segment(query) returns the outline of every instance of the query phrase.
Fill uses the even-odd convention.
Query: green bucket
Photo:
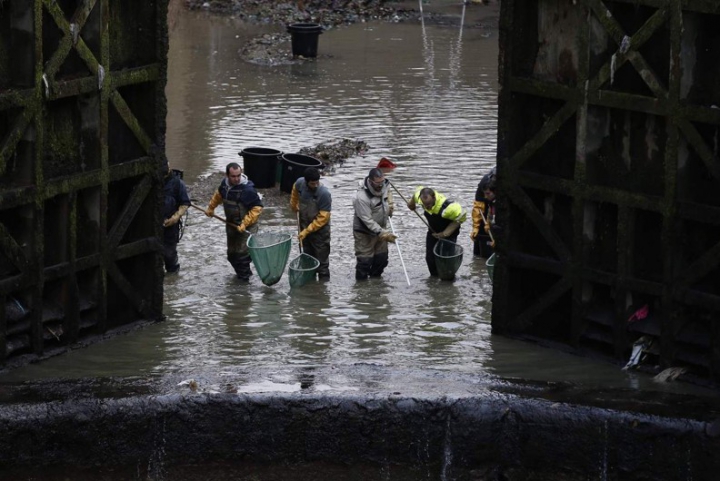
[[[258,275],[264,284],[269,286],[277,283],[280,279],[287,265],[291,248],[292,235],[285,233],[259,233],[250,235],[247,242],[249,253]]]

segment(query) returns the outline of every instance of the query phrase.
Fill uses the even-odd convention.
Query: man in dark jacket
[[[380,277],[388,263],[388,242],[395,242],[396,236],[387,230],[394,206],[389,183],[380,169],[374,167],[362,182],[357,192],[353,204],[354,210],[353,228],[356,262],[356,280],[363,280],[369,277]]]
[[[166,273],[173,273],[178,272],[180,265],[178,260],[177,247],[180,237],[182,225],[182,217],[188,209],[191,203],[184,183],[181,178],[182,172],[177,170],[171,169],[168,164],[168,172],[164,178],[163,193],[164,195],[163,220],[164,234],[163,244],[164,250],[163,254]]]
[[[242,173],[242,169],[239,164],[233,162],[226,166],[226,177],[214,194],[205,212],[208,217],[213,216],[215,208],[222,203],[224,207],[226,219],[230,224],[226,224],[227,244],[227,258],[237,274],[238,279],[247,282],[252,274],[250,266],[251,262],[247,245],[247,241],[251,233],[257,232],[257,223],[263,208],[262,202],[252,182]]]

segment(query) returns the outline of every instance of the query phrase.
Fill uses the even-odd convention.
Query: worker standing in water
[[[373,168],[362,182],[356,194],[353,204],[354,209],[353,230],[356,264],[356,280],[363,280],[369,277],[380,277],[388,263],[388,243],[396,241],[396,236],[388,230],[389,220],[393,213],[394,206],[389,182],[379,168]]]
[[[320,171],[314,167],[306,167],[303,176],[298,179],[293,186],[290,202],[291,209],[299,215],[299,222],[300,232],[297,239],[303,244],[304,252],[316,258],[320,263],[316,272],[320,280],[328,280],[330,276],[329,265],[330,243],[330,221],[332,205],[331,193],[328,188],[320,182]]]
[[[226,165],[226,176],[214,194],[205,212],[207,216],[212,217],[217,206],[223,204],[227,220],[226,228],[227,242],[227,258],[234,269],[239,280],[247,282],[252,274],[250,266],[251,262],[247,242],[251,233],[256,233],[258,229],[258,220],[263,209],[263,204],[254,186],[253,182],[244,175],[239,164],[233,162]]]
[[[426,236],[426,247],[425,258],[431,276],[437,277],[438,273],[433,250],[439,239],[445,239],[453,242],[457,241],[461,224],[467,219],[467,214],[460,204],[450,199],[432,188],[419,186],[411,199],[407,204],[409,209],[415,211],[419,204],[424,208],[424,215],[427,220],[428,228]]]

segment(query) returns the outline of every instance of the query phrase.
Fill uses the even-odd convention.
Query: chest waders
[[[453,201],[448,199],[442,204],[441,208],[437,214],[432,214],[427,211],[424,214],[431,229],[436,233],[444,231],[452,221],[441,216],[444,211]],[[435,261],[434,248],[438,240],[432,235],[432,231],[428,230],[426,237],[426,245],[425,260],[431,276],[438,276],[437,266]],[[448,241],[456,242],[459,234],[460,228],[458,228],[453,234],[446,238]]]
[[[353,223],[361,229],[354,228],[354,241],[356,261],[356,267],[355,276],[356,280],[363,280],[369,277],[381,277],[384,270],[389,264],[388,255],[388,245],[387,241],[380,240],[378,236],[367,228],[356,215]],[[365,189],[365,194],[376,209],[379,205],[379,209],[382,213],[381,220],[374,216],[373,218],[382,228],[386,227],[387,218],[386,198],[374,196]]]
[[[317,231],[310,234],[303,240],[303,248],[305,252],[319,261],[319,265],[317,272],[319,278],[329,278],[330,228],[330,222]],[[299,210],[301,230],[311,224],[319,212],[315,198],[306,199],[301,196]]]
[[[182,224],[182,220],[171,226],[163,228],[163,259],[166,272],[171,273],[178,272],[180,266],[177,251],[177,245],[179,241]],[[176,213],[181,201],[181,185],[179,179],[172,177],[164,181],[163,190],[164,199],[163,214],[163,218],[167,219]]]
[[[247,243],[250,234],[257,232],[258,228],[257,224],[252,225],[244,232],[238,232],[236,227],[226,224],[227,244],[227,258],[240,280],[248,280],[252,274],[250,267],[251,260],[249,254]],[[246,207],[240,203],[223,198],[223,204],[228,221],[239,226],[248,211]]]

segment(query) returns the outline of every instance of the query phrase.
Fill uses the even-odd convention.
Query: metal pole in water
[[[396,245],[401,262],[405,275],[408,285],[408,286],[412,286],[411,285],[401,252],[399,244],[397,237],[397,235],[395,232],[394,227],[392,223],[392,220],[389,216],[388,218],[391,229],[391,232],[396,236],[395,245]]]

